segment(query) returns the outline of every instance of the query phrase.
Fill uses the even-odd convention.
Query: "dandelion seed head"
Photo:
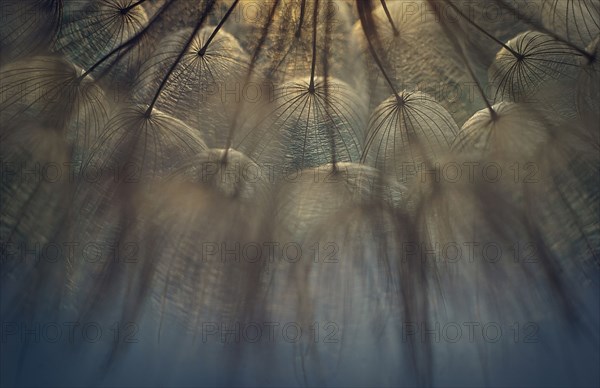
[[[133,6],[134,0],[100,0],[86,3],[83,7],[80,2],[68,3],[64,13],[64,20],[55,44],[54,50],[63,54],[71,61],[85,69],[89,69],[113,50],[119,47],[140,32],[148,24],[148,16],[142,6]],[[147,48],[146,43],[143,39],[119,61],[123,65],[110,68],[111,62],[102,63],[97,71],[99,74],[110,69],[114,78],[125,82],[135,71],[145,57]]]
[[[488,109],[481,110],[473,115],[462,127],[453,146],[456,151],[475,151],[496,162],[500,158],[507,160],[518,157],[515,161],[536,157],[545,143],[549,141],[551,134],[548,123],[542,118],[541,113],[532,110],[530,105],[504,102],[492,106],[497,117],[492,117]]]
[[[353,92],[352,88],[343,82],[332,78],[327,80],[319,77],[315,79],[313,91],[309,79],[300,79],[286,83],[276,89],[274,101],[270,104],[267,118],[252,122],[251,127],[242,128],[236,138],[237,148],[261,164],[268,164],[281,167],[282,171],[292,171],[333,162],[358,162],[362,151],[362,140],[364,136],[364,124],[365,110],[360,98]]]
[[[192,41],[189,47],[161,92],[156,104],[158,109],[185,121],[190,125],[200,130],[206,142],[213,146],[224,146],[228,135],[228,129],[235,111],[239,108],[243,96],[244,78],[248,69],[249,56],[232,35],[222,30],[206,45],[215,28],[213,25],[201,28]],[[149,101],[156,92],[166,72],[181,51],[192,32],[190,28],[166,36],[160,43],[148,61],[144,63],[138,77],[135,98],[139,101]]]
[[[115,114],[107,124],[105,129],[94,145],[84,168],[99,169],[102,174],[108,174],[112,171],[119,171],[126,169],[133,174],[133,178],[141,182],[146,178],[162,176],[172,172],[189,158],[193,157],[206,150],[206,145],[197,131],[192,129],[183,122],[156,109],[148,113],[148,107],[143,105],[130,106]]]
[[[597,1],[591,0],[547,0],[542,2],[541,13],[544,26],[573,43],[585,46],[591,43],[600,32],[600,5]]]
[[[16,0],[5,0],[0,8],[0,18],[2,22],[0,28],[0,47],[2,51],[0,58],[0,63],[6,63],[24,56],[33,55],[40,55],[40,51],[46,53],[58,29],[61,14],[62,0],[32,0],[28,1]]]
[[[61,57],[35,56],[10,63],[0,69],[2,80],[0,88],[0,114],[3,122],[9,124],[4,127],[5,131],[18,131],[20,126],[30,122],[36,122],[59,131],[73,148],[73,162],[79,164],[106,124],[111,108],[106,94],[90,75],[83,77],[83,70]]]
[[[411,92],[405,91],[400,94],[400,100],[393,95],[380,104],[371,116],[365,150],[365,159],[366,163],[381,170],[402,182],[407,182],[425,163],[434,163],[437,156],[447,151],[454,141],[458,128],[451,115],[429,95],[419,92]]]
[[[565,44],[543,33],[534,31],[527,31],[510,40],[507,44],[517,55],[504,48],[499,51],[494,62],[489,69],[488,78],[492,86],[494,98],[498,101],[526,102],[535,104],[546,109],[559,111],[566,117],[571,117],[575,114],[574,97],[574,82],[579,71],[579,60],[577,52]]]

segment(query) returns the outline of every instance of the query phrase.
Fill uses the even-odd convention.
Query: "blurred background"
[[[0,385],[5,386],[136,386],[600,386],[600,274],[600,115],[600,2],[593,0],[5,0],[0,3],[0,172],[1,176],[0,261]]]

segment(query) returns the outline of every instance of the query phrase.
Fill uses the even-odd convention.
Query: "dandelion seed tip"
[[[151,119],[153,108],[152,104],[151,106],[148,106],[147,110],[146,108],[143,114],[143,117],[149,120],[150,119]]]
[[[220,159],[220,163],[225,166],[227,165],[228,161],[229,148],[225,148],[222,153],[222,155]]]
[[[597,52],[587,52],[587,58],[588,62],[587,65],[590,66],[595,65],[593,64],[597,63],[598,57],[596,53]]]
[[[340,169],[338,168],[338,164],[337,162],[333,162],[331,163],[332,173],[335,177],[336,176],[340,173]]]
[[[405,96],[404,94],[396,93],[395,95],[398,106],[400,108],[404,107],[407,101]]]
[[[500,116],[492,106],[489,107],[490,121],[493,123],[497,122],[499,120]]]

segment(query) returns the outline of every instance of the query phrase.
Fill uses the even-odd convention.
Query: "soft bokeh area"
[[[0,3],[0,385],[8,387],[375,386],[600,386],[600,1],[592,0],[5,0]]]

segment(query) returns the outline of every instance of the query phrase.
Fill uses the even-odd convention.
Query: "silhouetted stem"
[[[166,85],[170,77],[177,66],[189,48],[193,40],[203,24],[209,13],[212,9],[214,5],[216,0],[209,0],[205,9],[199,20],[195,26],[186,43],[182,50],[179,53],[177,57],[167,72],[160,85],[156,93],[145,114],[148,118],[149,117],[162,91]]]
[[[312,52],[311,76],[310,77],[309,92],[313,94],[315,89],[314,82],[316,64],[316,60],[317,42],[316,44],[317,37],[318,19],[317,21],[318,14],[318,10],[319,0],[315,0],[314,4],[313,17]]]
[[[399,36],[399,31],[396,26],[390,13],[385,0],[380,0],[381,4],[383,8],[387,18],[393,30],[395,36]]]
[[[484,101],[493,121],[497,120],[497,114],[488,99],[479,81],[475,75],[471,65],[465,53],[463,45],[458,42],[455,35],[448,27],[439,9],[436,5],[436,0],[428,0],[429,5],[436,15],[448,39],[460,56],[465,65],[470,76],[476,85],[480,95]],[[461,32],[464,33],[461,28]]]
[[[372,7],[371,0],[357,0],[357,7],[362,28],[366,38],[369,51],[373,59],[379,68],[386,81],[399,103],[403,102],[391,79],[388,75],[382,62],[378,55],[373,43],[374,39],[378,47],[380,47],[374,22],[372,16]]]
[[[506,44],[488,32],[472,20],[453,4],[451,0],[446,0],[450,7],[456,11],[459,16],[460,16],[479,31],[501,46],[512,54],[517,58],[521,57],[522,55],[514,50]]]
[[[295,34],[296,38],[299,38],[301,34],[302,27],[304,22],[306,10],[306,0],[302,0],[300,7],[300,14],[298,26]]]
[[[214,38],[220,30],[231,14],[239,2],[239,0],[235,0],[234,2],[220,21],[205,43],[201,49],[198,54],[201,56],[204,55],[208,47]]]

